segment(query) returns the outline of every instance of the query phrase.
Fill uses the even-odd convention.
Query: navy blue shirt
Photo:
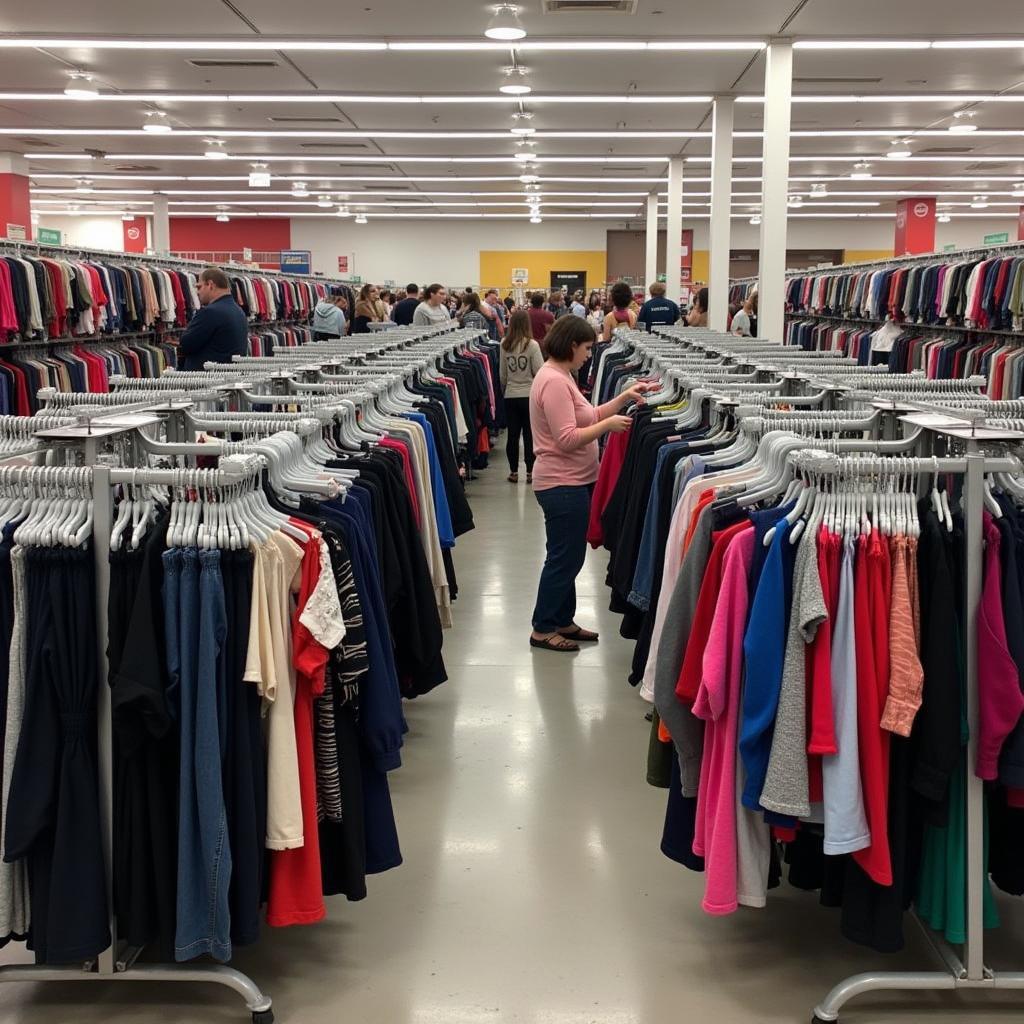
[[[230,363],[233,355],[246,355],[248,351],[248,325],[246,315],[232,295],[228,294],[217,299],[198,310],[181,336],[179,344],[179,369],[190,370],[202,370],[205,362]]]
[[[394,323],[400,326],[411,326],[415,311],[421,300],[417,297],[411,297],[411,296],[398,301],[393,308],[391,318]]]
[[[666,298],[660,297],[649,299],[641,308],[638,317],[638,323],[645,323],[649,332],[651,325],[671,325],[677,323],[680,317],[679,305]]]

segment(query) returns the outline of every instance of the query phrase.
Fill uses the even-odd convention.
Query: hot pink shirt
[[[694,853],[705,858],[705,894],[702,905],[706,913],[721,915],[737,910],[737,842],[736,755],[743,661],[743,642],[748,606],[748,577],[754,551],[754,529],[747,528],[736,534],[725,553],[723,573],[714,619],[704,652],[701,682],[693,708],[694,715],[706,721],[693,846]]]
[[[599,452],[597,440],[585,444],[580,436],[581,429],[592,425],[612,414],[614,407],[610,402],[596,409],[585,400],[572,377],[566,372],[546,362],[534,378],[530,396],[530,415],[536,461],[533,472],[533,486],[535,491],[561,486],[578,486],[592,484],[597,480],[599,469]]]

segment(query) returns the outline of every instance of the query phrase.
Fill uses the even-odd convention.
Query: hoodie
[[[345,335],[345,317],[343,311],[332,303],[326,300],[320,300],[314,310],[313,327],[314,331],[341,336]]]

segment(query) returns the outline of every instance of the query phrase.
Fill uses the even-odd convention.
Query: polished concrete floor
[[[461,592],[444,651],[451,681],[406,709],[410,727],[402,769],[390,776],[405,860],[403,867],[370,881],[370,897],[359,905],[332,899],[327,921],[312,927],[267,932],[258,947],[240,952],[235,962],[271,995],[280,1024],[631,1024],[808,1022],[813,1006],[837,980],[872,968],[930,969],[934,963],[909,925],[913,946],[897,958],[882,958],[843,941],[833,914],[818,907],[816,897],[785,889],[773,894],[767,909],[711,919],[700,911],[701,878],[668,861],[658,850],[666,794],[645,785],[646,708],[624,680],[632,646],[616,636],[617,618],[607,611],[603,553],[592,553],[580,581],[580,622],[602,628],[602,642],[575,656],[530,651],[527,640],[534,591],[544,551],[540,510],[525,484],[510,486],[498,462],[470,486],[477,527],[455,550]],[[0,986],[0,1023],[221,1024],[248,1019],[239,1000],[221,988],[193,985],[20,985]],[[1020,1021],[1023,999],[1006,992],[967,995],[871,996],[850,1004],[842,1019],[850,1024],[915,1024],[919,1021]],[[1009,902],[992,959],[996,967],[1024,967],[1024,914]]]

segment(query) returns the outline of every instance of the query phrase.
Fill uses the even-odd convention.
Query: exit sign
[[[1007,243],[1009,240],[1009,232],[1000,232],[984,235],[983,244],[988,245],[993,245]]]

